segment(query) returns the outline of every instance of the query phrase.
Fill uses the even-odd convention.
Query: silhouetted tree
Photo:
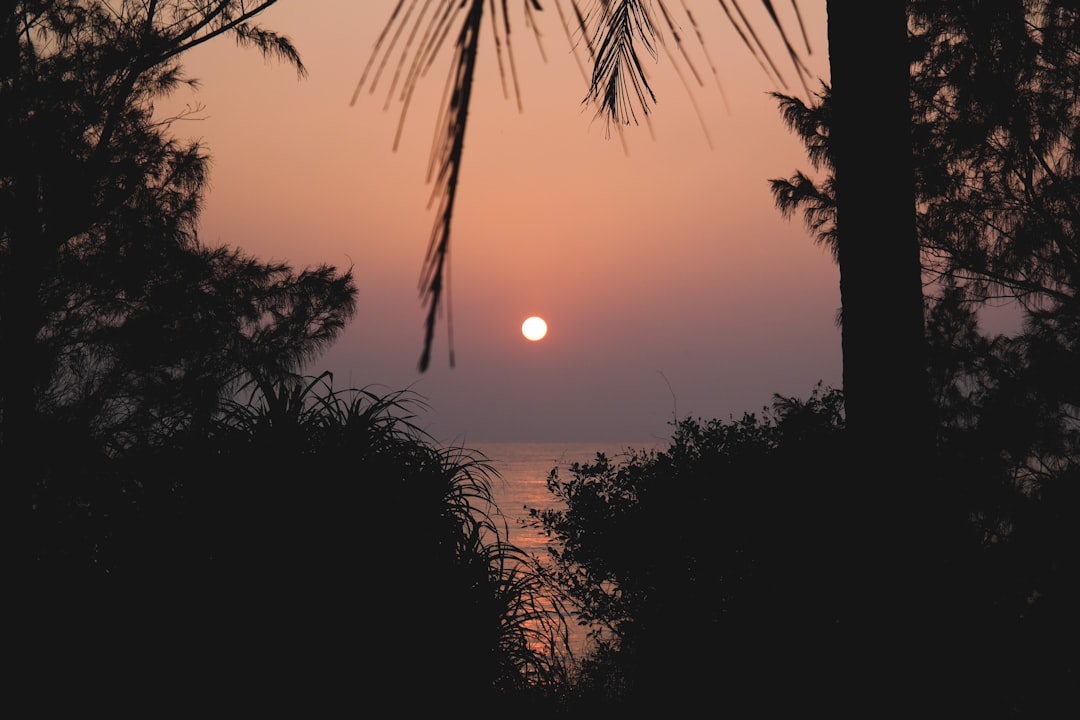
[[[845,503],[841,486],[842,394],[818,387],[807,400],[779,397],[760,417],[749,413],[737,420],[679,421],[668,447],[660,451],[632,451],[621,459],[598,455],[594,462],[571,465],[569,478],[552,471],[547,486],[559,503],[555,510],[531,510],[531,515],[552,539],[553,581],[570,597],[602,646],[583,667],[604,674],[608,689],[581,699],[607,707],[680,713],[704,707],[737,715],[782,713],[833,702],[844,691],[835,680],[838,581],[831,557],[848,539],[834,521],[840,512],[859,512]],[[590,681],[603,688],[600,677]]]
[[[1076,181],[1077,69],[1076,8],[1068,4],[1033,2],[1003,4],[991,15],[978,3],[911,3],[913,69],[912,97],[919,237],[930,289],[928,309],[929,366],[938,445],[936,501],[950,516],[936,551],[948,568],[938,587],[953,605],[940,613],[967,647],[953,647],[952,683],[989,709],[1009,706],[1017,712],[1041,712],[1075,691],[1074,668],[1061,649],[1077,638],[1077,619],[1054,609],[1076,604],[1079,570],[1075,539],[1058,529],[1061,519],[1080,510],[1069,490],[1080,458],[1076,400],[1077,356],[1075,214],[1080,188]],[[772,185],[784,212],[800,211],[817,240],[836,250],[834,182],[830,171],[817,183],[801,172]],[[780,96],[784,117],[806,144],[814,167],[832,171],[832,97],[828,85],[810,107],[790,96]],[[1025,325],[1016,336],[983,337],[978,328],[978,308],[1010,298],[1020,304]],[[1053,535],[1056,542],[1027,541]]]
[[[50,466],[86,451],[92,456],[152,436],[157,430],[207,414],[236,381],[248,375],[271,383],[328,343],[354,310],[352,277],[325,267],[296,274],[284,265],[261,264],[234,251],[203,248],[195,233],[206,175],[206,158],[198,144],[181,144],[168,135],[174,118],[157,118],[153,101],[189,81],[177,61],[185,51],[224,34],[291,64],[301,76],[306,71],[290,41],[251,22],[273,2],[104,3],[70,0],[7,3],[0,26],[0,336],[0,457],[4,472],[5,512],[11,512],[12,547],[24,547],[26,514],[43,510],[40,494],[65,471]]]
[[[153,444],[156,438],[193,423],[204,424],[241,382],[249,378],[268,387],[292,375],[337,336],[354,310],[356,293],[350,272],[338,274],[328,266],[296,272],[283,263],[262,263],[234,249],[169,244],[156,237],[158,248],[146,248],[147,235],[140,235],[129,245],[109,241],[84,247],[61,268],[60,276],[67,281],[59,288],[57,301],[72,309],[56,315],[44,332],[57,359],[53,376],[42,392],[41,411],[45,416],[74,419],[116,452],[135,444]]]
[[[929,291],[975,309],[1008,300],[1018,303],[1032,347],[1037,344],[1047,356],[1047,368],[1066,367],[1076,360],[1074,334],[1069,331],[1079,288],[1074,234],[1077,181],[1075,144],[1070,141],[1080,123],[1077,107],[1076,10],[1068,5],[1034,2],[1003,5],[991,19],[975,3],[912,4],[913,102],[919,238]],[[785,213],[800,211],[816,239],[836,251],[835,208],[829,135],[833,109],[828,85],[810,106],[791,96],[777,95],[786,121],[805,143],[815,169],[829,171],[818,183],[799,171],[789,179],[771,181],[778,204]],[[1055,397],[1066,407],[1077,405],[1073,373],[1052,373]],[[936,408],[945,408],[948,383],[936,382]],[[1071,413],[1060,409],[1052,413],[1061,419]],[[1035,355],[1017,366],[1035,361]]]

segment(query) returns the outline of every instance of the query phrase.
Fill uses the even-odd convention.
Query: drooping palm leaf
[[[448,264],[452,221],[468,114],[486,4],[491,17],[491,26],[504,93],[509,95],[508,74],[520,109],[521,103],[511,39],[512,26],[506,0],[398,0],[374,47],[352,98],[355,105],[365,87],[372,93],[387,70],[393,66],[387,103],[396,97],[403,109],[393,147],[397,148],[401,135],[401,127],[417,86],[451,36],[455,37],[443,108],[438,117],[428,176],[434,187],[429,206],[439,197],[438,211],[420,276],[420,295],[427,308],[424,342],[418,368],[423,372],[429,367],[436,323],[446,304],[450,366],[454,366],[453,333],[450,309]],[[615,130],[647,118],[655,96],[642,61],[643,52],[655,59],[662,50],[670,59],[691,98],[690,85],[679,66],[684,63],[699,86],[703,79],[686,52],[678,18],[685,18],[703,50],[705,46],[699,27],[685,0],[679,0],[680,12],[674,12],[671,0],[554,0],[561,25],[580,65],[577,53],[582,41],[593,66],[585,101],[593,105]],[[725,15],[765,71],[784,89],[786,82],[736,0],[719,0]],[[805,90],[809,72],[770,0],[762,0]],[[535,13],[543,9],[540,0],[521,0],[521,15],[540,43]],[[791,0],[807,54],[810,48],[796,0]],[[670,34],[683,61],[677,61],[664,40]],[[715,77],[718,73],[711,58],[707,59]],[[655,19],[658,11],[662,24]]]

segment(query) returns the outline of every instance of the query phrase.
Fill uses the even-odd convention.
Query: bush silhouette
[[[562,617],[546,612],[540,582],[527,555],[510,545],[488,487],[495,473],[478,452],[438,446],[411,424],[411,408],[420,401],[402,393],[380,396],[368,391],[335,391],[325,376],[279,384],[272,403],[256,391],[248,402],[236,403],[204,434],[176,435],[169,444],[73,471],[72,486],[104,485],[109,489],[98,497],[69,497],[67,518],[42,532],[52,546],[38,561],[38,588],[54,601],[27,611],[40,623],[59,618],[46,633],[38,623],[26,644],[43,640],[64,658],[38,656],[52,677],[83,680],[98,693],[151,694],[191,706],[221,700],[242,705],[339,708],[341,702],[391,700],[400,709],[427,707],[431,696],[473,707],[500,706],[559,682],[564,658],[553,651],[566,632]],[[78,579],[81,610],[73,615],[56,604],[57,594]],[[400,695],[406,684],[424,688],[422,693]],[[95,665],[91,659],[107,651],[111,660]]]
[[[593,624],[601,648],[585,663],[580,685],[587,702],[619,707],[694,708],[702,704],[761,711],[790,700],[793,708],[807,701],[806,693],[822,690],[814,681],[815,659],[833,632],[838,591],[833,544],[844,540],[839,524],[843,513],[832,486],[842,423],[838,391],[816,391],[808,402],[782,398],[763,418],[750,414],[732,422],[687,420],[678,423],[669,447],[662,451],[631,451],[619,464],[600,454],[593,463],[571,465],[571,478],[549,477],[549,487],[565,508],[531,513],[555,541],[553,581],[581,608],[581,618]],[[590,670],[607,677],[589,677]]]

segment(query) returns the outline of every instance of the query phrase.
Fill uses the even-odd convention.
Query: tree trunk
[[[828,2],[829,46],[834,115],[829,141],[835,154],[838,244],[842,307],[843,381],[847,422],[858,441],[890,449],[907,444],[913,451],[923,440],[928,404],[921,268],[915,222],[915,201],[908,58],[905,1],[883,1],[872,3]]]
[[[843,382],[848,439],[843,494],[848,509],[837,511],[845,531],[839,534],[837,589],[842,622],[847,624],[843,654],[849,698],[869,717],[905,704],[907,710],[922,709],[935,684],[929,647],[923,645],[930,616],[930,557],[937,536],[929,471],[930,428],[920,255],[916,227],[906,10],[904,0],[858,3],[829,0],[827,7],[833,114],[829,140],[834,153],[842,320]]]

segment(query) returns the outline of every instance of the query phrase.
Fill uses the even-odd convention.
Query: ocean
[[[612,462],[616,462],[630,451],[666,447],[660,443],[520,442],[501,442],[497,443],[465,443],[467,448],[481,452],[490,466],[499,474],[491,479],[492,498],[505,519],[508,531],[508,541],[518,548],[543,559],[547,557],[546,547],[549,540],[540,531],[527,525],[529,508],[546,509],[558,507],[559,503],[547,490],[546,481],[552,469],[557,467],[561,477],[569,478],[569,467],[574,463],[588,463],[594,461],[598,452],[604,453]],[[570,622],[570,644],[575,655],[581,656],[587,648],[587,629]]]
[[[547,490],[546,481],[553,468],[558,468],[561,477],[569,477],[569,467],[574,463],[585,463],[594,461],[598,452],[602,452],[614,462],[631,449],[635,450],[658,447],[658,443],[522,442],[465,444],[471,449],[477,450],[485,455],[489,464],[500,474],[492,479],[492,493],[494,501],[507,520],[510,542],[523,550],[535,553],[543,553],[547,540],[541,533],[522,524],[528,519],[528,508],[546,509],[556,507],[557,501]]]

